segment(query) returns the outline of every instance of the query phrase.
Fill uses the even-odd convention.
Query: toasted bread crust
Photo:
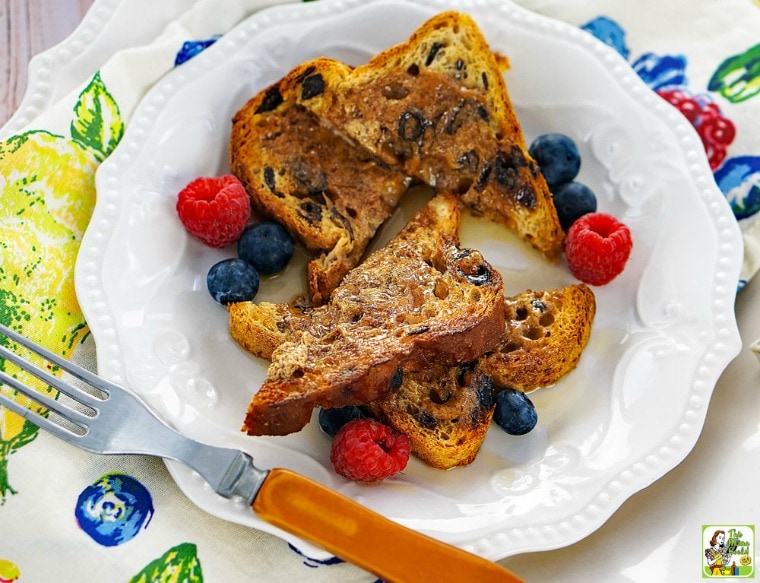
[[[523,391],[551,386],[576,367],[583,351],[589,340],[596,311],[594,292],[584,283],[546,291],[527,291],[505,301],[506,316],[505,333],[499,344],[479,361],[478,368],[493,379],[497,389],[507,387]]]
[[[493,415],[491,395],[506,387],[529,391],[553,385],[576,367],[590,336],[595,312],[595,296],[588,286],[581,284],[547,291],[527,291],[505,300],[506,316],[504,334],[499,343],[472,365],[475,372],[466,376],[469,367],[453,367],[435,366],[424,372],[407,374],[396,392],[367,406],[368,411],[374,416],[409,436],[413,453],[433,467],[446,469],[471,463],[480,449]]]
[[[520,126],[510,101],[502,72],[506,61],[494,55],[474,21],[466,14],[450,11],[435,16],[418,28],[407,41],[383,51],[364,65],[352,69],[339,62],[321,58],[303,65],[300,76],[289,75],[287,83],[288,93],[297,95],[299,103],[348,140],[391,167],[400,167],[406,173],[440,190],[459,193],[463,203],[490,219],[504,224],[550,258],[559,257],[564,235],[558,220],[549,189],[537,165],[528,153]]]
[[[458,248],[459,206],[455,196],[440,194],[433,198],[387,246],[375,252],[348,274],[334,291],[328,303],[308,311],[308,328],[300,328],[306,322],[286,308],[279,310],[248,303],[230,307],[231,330],[236,330],[232,337],[251,328],[232,321],[237,318],[264,319],[270,316],[290,318],[299,328],[293,338],[282,343],[271,351],[271,362],[265,382],[251,400],[243,428],[251,435],[281,435],[300,430],[309,420],[314,406],[331,407],[369,403],[385,396],[400,383],[403,372],[424,369],[434,362],[450,366],[476,358],[494,346],[502,335],[504,322],[503,287],[500,275],[475,250]],[[276,333],[272,333],[270,346],[282,340]],[[257,330],[271,330],[272,326],[262,326]]]

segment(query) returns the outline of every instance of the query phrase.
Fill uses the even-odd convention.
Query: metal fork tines
[[[139,454],[157,456],[182,462],[197,472],[220,494],[226,497],[239,495],[251,503],[268,472],[254,467],[250,456],[242,451],[202,444],[179,433],[154,414],[143,401],[130,391],[96,375],[37,344],[0,323],[0,334],[80,380],[88,390],[76,386],[48,372],[0,343],[0,358],[12,363],[33,376],[59,393],[46,394],[10,374],[6,367],[0,367],[0,405],[20,415],[39,427],[81,448],[100,454]],[[41,407],[33,409],[22,404],[8,387]]]

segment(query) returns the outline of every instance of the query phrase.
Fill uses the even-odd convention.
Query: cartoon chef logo
[[[754,565],[752,560],[754,548],[754,525],[703,525],[703,546],[704,550],[703,563],[703,578],[747,578],[754,577]]]

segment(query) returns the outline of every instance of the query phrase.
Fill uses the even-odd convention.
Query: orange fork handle
[[[288,470],[276,468],[270,471],[251,505],[255,513],[264,520],[298,537],[312,542],[341,558],[358,566],[387,581],[397,583],[427,581],[461,583],[489,582],[520,583],[522,579],[495,563],[407,528],[308,478]]]

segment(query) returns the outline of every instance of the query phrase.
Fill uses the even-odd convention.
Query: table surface
[[[723,374],[716,387],[703,432],[696,446],[686,460],[654,484],[630,498],[599,530],[570,547],[509,558],[503,563],[530,581],[578,581],[578,573],[594,573],[594,579],[601,581],[694,581],[701,563],[701,524],[760,524],[760,503],[753,493],[759,484],[748,484],[746,468],[760,467],[760,407],[760,364],[749,348],[751,342],[760,337],[760,282],[755,278],[738,296],[736,310],[744,348]],[[6,122],[23,98],[29,58],[61,41],[73,31],[93,0],[5,0],[0,7],[0,61],[5,62],[0,83],[0,125]],[[755,469],[750,478],[756,479],[759,472]]]

